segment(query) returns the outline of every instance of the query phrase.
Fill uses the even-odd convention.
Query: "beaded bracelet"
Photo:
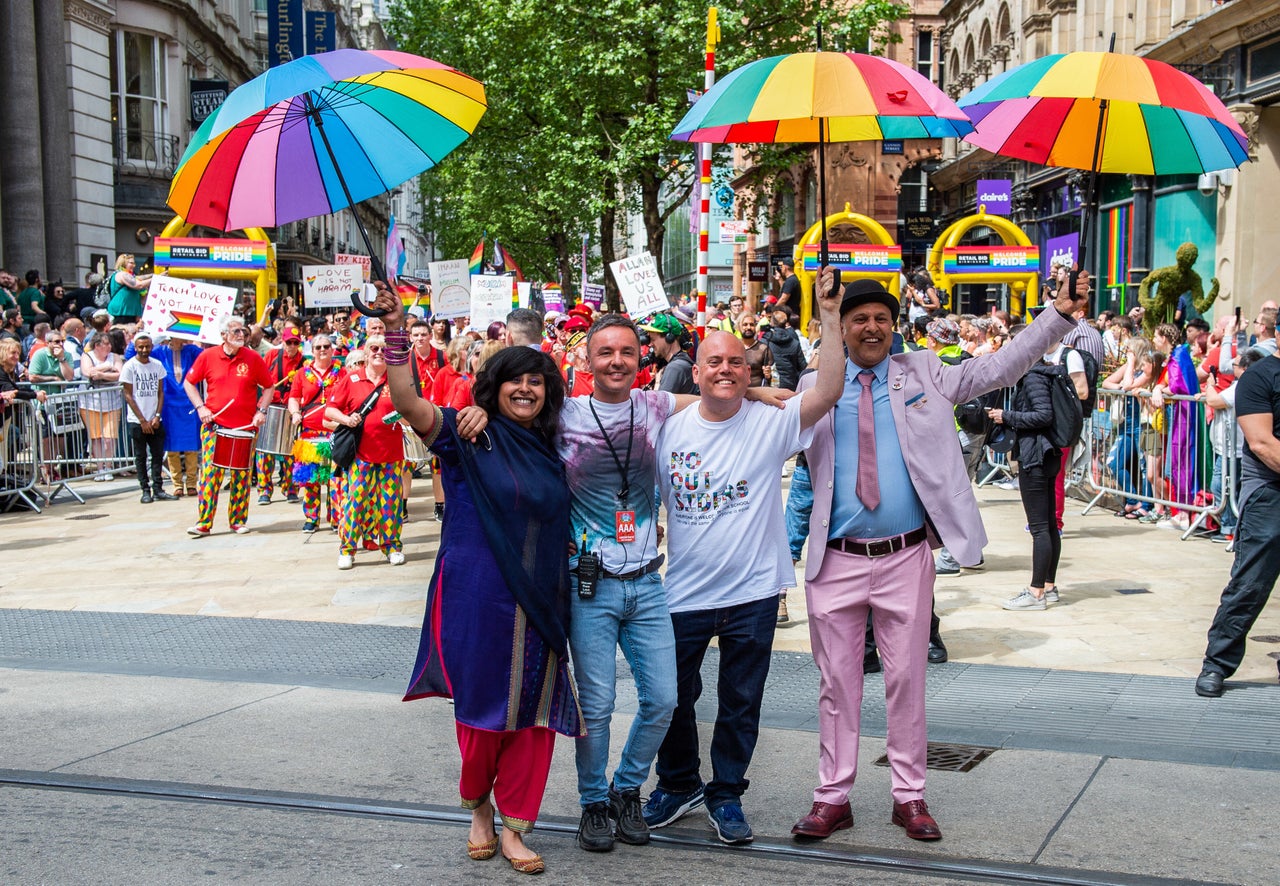
[[[408,349],[403,350],[387,348],[383,351],[384,362],[388,365],[400,366],[408,364],[410,353]]]
[[[388,348],[402,349],[407,350],[410,346],[410,339],[409,334],[406,330],[400,329],[398,330],[390,330],[384,333],[385,342]]]

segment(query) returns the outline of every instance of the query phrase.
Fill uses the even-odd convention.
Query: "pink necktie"
[[[856,494],[868,510],[875,510],[880,502],[880,494],[876,462],[876,448],[874,428],[874,409],[871,387],[875,374],[869,370],[863,370],[857,375],[862,387],[859,403],[858,421],[859,445],[858,473],[856,487]]]

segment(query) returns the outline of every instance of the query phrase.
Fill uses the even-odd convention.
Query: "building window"
[[[796,230],[796,215],[795,211],[796,196],[792,187],[788,185],[779,191],[778,196],[777,214],[778,226],[778,236],[781,241],[795,236]]]
[[[816,223],[819,210],[817,174],[812,171],[808,177],[806,189],[805,211],[804,222],[806,231]]]
[[[932,31],[922,30],[917,33],[916,40],[916,71],[932,82],[936,82],[934,72],[934,36]]]
[[[113,127],[117,141],[117,151],[122,153],[122,159],[150,161],[156,157],[158,143],[164,141],[167,128],[168,103],[164,45],[159,38],[136,32],[121,30],[115,33],[110,49],[111,94]]]
[[[903,173],[899,183],[900,187],[899,209],[903,212],[922,213],[928,210],[928,183],[927,176],[922,168],[916,166],[910,168]]]

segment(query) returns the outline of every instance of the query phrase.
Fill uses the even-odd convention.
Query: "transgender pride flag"
[[[388,277],[388,283],[393,283],[404,271],[407,259],[403,243],[394,214],[391,212],[386,247],[386,269]]]

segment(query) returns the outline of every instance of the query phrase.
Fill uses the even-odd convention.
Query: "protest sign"
[[[605,286],[601,284],[589,283],[583,285],[582,299],[583,303],[591,307],[593,311],[598,311],[605,298]]]
[[[302,294],[304,306],[308,308],[339,307],[351,307],[351,294],[361,292],[363,284],[359,265],[315,265],[302,267],[303,290]]]
[[[468,261],[464,259],[430,262],[429,268],[432,288],[433,315],[451,319],[468,315],[471,309],[471,279]]]
[[[484,330],[494,321],[504,321],[511,309],[512,278],[506,276],[484,275],[472,275],[471,280],[470,323],[472,329]]]
[[[530,308],[530,299],[532,283],[527,281],[517,281],[518,308],[525,309]]]
[[[222,318],[233,313],[237,292],[233,287],[222,286],[159,275],[155,275],[150,282],[141,321],[143,329],[153,336],[163,335],[180,336],[211,344],[221,343],[219,326]]]
[[[650,253],[646,252],[611,263],[610,268],[613,273],[628,312],[633,320],[639,320],[651,314],[669,309],[670,305],[664,290],[655,259]]]
[[[555,283],[544,283],[542,287],[542,296],[544,313],[557,312],[564,312],[565,307],[562,290],[559,284]]]
[[[334,257],[334,265],[354,265],[359,266],[362,270],[362,278],[363,282],[369,282],[371,277],[371,259],[368,255],[336,253]]]

